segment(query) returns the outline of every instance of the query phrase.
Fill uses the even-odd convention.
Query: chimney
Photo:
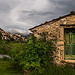
[[[71,11],[70,14],[75,14],[75,12],[73,11]]]

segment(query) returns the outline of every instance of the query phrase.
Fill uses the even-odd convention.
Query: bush
[[[5,56],[4,55],[3,60],[9,61],[10,59],[10,58]]]
[[[47,40],[47,41],[41,38],[40,40],[36,41],[36,39],[33,35],[25,44],[23,47],[21,51],[17,52],[15,51],[17,50],[13,50],[12,54],[12,58],[11,65],[12,63],[13,67],[20,68],[18,69],[23,71],[26,70],[32,70],[34,72],[35,70],[35,74],[38,74],[39,75],[43,73],[45,69],[45,68],[48,64],[51,59],[52,61],[52,53],[53,55],[52,51],[56,48],[53,47],[53,43],[52,40]]]
[[[14,41],[14,38],[10,38],[11,41]]]
[[[10,41],[8,44],[7,41],[3,40],[2,41],[0,45],[0,54],[6,55],[4,54],[9,55],[10,54],[11,46],[10,45]]]
[[[1,38],[2,34],[0,31],[0,45],[2,42],[2,36]]]

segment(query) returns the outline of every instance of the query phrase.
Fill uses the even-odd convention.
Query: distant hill
[[[19,33],[13,34],[9,33],[11,32],[6,32],[2,29],[0,27],[0,32],[2,33],[2,37],[1,35],[2,40],[11,40],[20,42],[21,41],[25,41],[26,40],[24,35],[18,34]]]
[[[16,34],[21,35],[21,36],[26,38],[27,39],[31,37],[31,33],[29,34],[23,35],[25,34],[17,33],[13,33]]]

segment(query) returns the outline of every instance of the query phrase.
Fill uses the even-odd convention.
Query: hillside
[[[22,36],[18,34],[11,34],[10,32],[6,32],[2,29],[0,27],[0,33],[2,33],[2,37],[1,35],[3,41],[4,40],[9,40],[21,42],[19,41],[25,41],[26,40],[25,37]]]

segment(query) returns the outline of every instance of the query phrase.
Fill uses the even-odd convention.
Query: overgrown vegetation
[[[45,71],[41,74],[35,74],[35,71],[29,72],[28,75],[75,75],[75,69],[71,66],[68,64],[64,66],[58,66],[55,64],[50,64],[49,62],[48,66],[45,67]]]
[[[49,62],[53,60],[52,56],[53,54],[53,50],[55,50],[55,47],[53,43],[54,40],[46,40],[46,39],[45,35],[41,37],[44,37],[42,38],[37,41],[36,42],[36,38],[33,36],[28,40],[24,43],[16,43],[12,41],[4,41],[0,40],[1,41],[0,46],[0,54],[6,54],[11,56],[11,59],[9,59],[5,57],[2,59],[0,59],[0,74],[3,75],[23,75],[21,74],[25,71],[24,70],[30,71],[28,73],[28,75],[75,75],[75,71],[74,68],[68,65],[64,66],[58,66],[54,64],[52,64]],[[16,70],[16,72],[14,71],[12,70]],[[22,73],[17,73],[20,72]]]
[[[18,68],[23,71],[25,70],[29,70],[34,71],[36,72],[34,73],[40,75],[41,74],[45,71],[45,67],[46,67],[50,60],[52,60],[52,56],[51,58],[52,54],[52,52],[54,48],[53,45],[52,41],[50,40],[45,41],[44,39],[39,39],[41,40],[36,41],[36,39],[33,35],[25,44],[22,48],[22,50],[20,52],[14,49],[12,50],[13,52],[11,54],[12,60],[11,63],[13,68],[14,66],[14,69]],[[51,57],[50,55],[51,53]]]
[[[8,60],[0,59],[0,75],[23,75],[23,73],[17,72],[9,68],[10,66],[10,64]]]
[[[65,66],[61,65],[63,66],[58,66],[55,64],[49,64],[45,69],[45,73],[44,71],[43,75],[75,75],[75,70],[71,65],[67,64]],[[30,73],[30,75],[31,75],[31,74]]]
[[[6,55],[10,55],[11,54],[11,50],[15,48],[17,51],[18,49],[21,50],[23,45],[25,44],[23,43],[19,43],[11,41],[5,40],[1,40],[0,47],[0,54]]]

